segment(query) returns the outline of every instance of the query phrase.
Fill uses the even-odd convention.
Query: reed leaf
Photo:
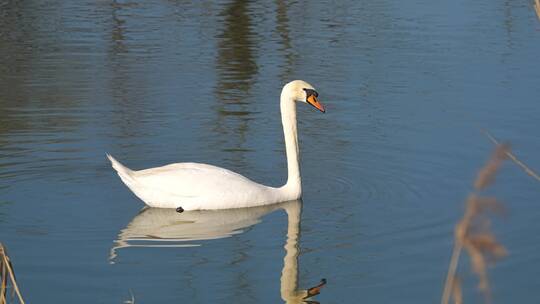
[[[14,271],[13,266],[5,248],[1,242],[0,245],[0,280],[1,278],[0,287],[0,304],[7,304],[7,289],[11,284],[12,292],[11,302],[13,302],[14,295],[18,295],[17,296],[19,303],[24,304],[24,301],[17,283]]]

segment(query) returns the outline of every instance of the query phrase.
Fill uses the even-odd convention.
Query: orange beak
[[[314,95],[311,95],[307,97],[307,102],[322,112],[325,113],[325,111],[324,107],[318,100]]]

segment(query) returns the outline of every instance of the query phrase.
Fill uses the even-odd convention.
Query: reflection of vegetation
[[[140,82],[145,80],[141,77],[141,73],[131,70],[139,68],[141,58],[141,54],[130,53],[133,47],[136,50],[145,50],[147,46],[134,46],[129,43],[134,41],[125,34],[130,30],[129,25],[133,25],[128,21],[133,15],[132,10],[136,8],[139,4],[133,2],[117,1],[113,1],[108,6],[111,18],[109,26],[107,58],[108,62],[107,67],[109,80],[107,81],[108,91],[113,106],[115,110],[111,112],[111,126],[116,129],[114,133],[122,137],[131,137],[142,133],[142,125],[140,122],[145,120],[145,118],[148,113],[143,107],[152,104],[145,102],[141,102],[149,86]]]
[[[255,43],[253,37],[251,19],[248,6],[249,1],[237,0],[228,5],[221,14],[224,18],[224,30],[217,38],[219,39],[217,64],[218,83],[216,89],[216,93],[218,105],[216,111],[218,115],[214,129],[222,135],[232,131],[239,142],[222,147],[228,151],[233,151],[234,164],[241,164],[244,159],[244,151],[250,150],[243,146],[248,132],[252,112],[246,102],[246,96],[250,90],[257,72],[257,66],[254,56]]]
[[[65,110],[76,105],[80,100],[69,95],[74,91],[79,90],[80,82],[74,81],[79,74],[80,70],[74,71],[68,60],[62,56],[56,56],[65,49],[59,36],[65,34],[65,31],[59,31],[60,23],[56,10],[51,10],[46,14],[41,13],[39,3],[19,1],[9,1],[0,5],[0,63],[0,119],[0,147],[6,147],[14,138],[1,136],[3,134],[27,131],[31,134],[52,130],[68,130],[79,125],[78,119],[73,117],[72,112]]]
[[[8,204],[8,202],[6,201],[0,201],[0,222],[2,222],[4,220],[5,214],[3,210]],[[3,189],[5,189],[9,186],[4,185],[2,186],[0,186],[0,191],[6,191]]]
[[[111,3],[112,15],[112,20],[113,22],[111,32],[111,40],[114,42],[113,47],[113,54],[119,54],[127,52],[127,49],[124,43],[124,28],[125,20],[121,19],[118,15],[118,11],[122,9],[123,5],[118,3],[116,0]]]
[[[248,13],[248,1],[238,0],[231,3],[222,13],[225,17],[225,28],[222,34],[218,38],[220,39],[217,63],[219,75],[219,93],[224,93],[227,102],[227,91],[234,90],[238,90],[242,92],[246,92],[250,89],[254,76],[257,71],[257,66],[253,55],[254,43],[252,40],[253,34],[251,30],[251,17]]]
[[[25,120],[19,119],[12,119],[13,112],[9,107],[15,107],[19,108],[27,103],[25,96],[26,91],[21,80],[27,77],[27,66],[31,60],[32,56],[28,49],[34,39],[32,36],[35,32],[31,24],[25,20],[26,14],[23,3],[18,1],[0,4],[0,93],[0,134],[0,148],[3,144],[3,139],[2,134],[8,133],[12,130],[18,130],[25,129],[27,124]]]
[[[294,54],[291,50],[292,46],[291,45],[290,33],[288,24],[289,20],[287,15],[288,3],[283,0],[277,0],[276,3],[277,7],[276,12],[276,29],[278,33],[281,38],[281,42],[283,46],[283,50],[285,53],[285,57],[286,61],[283,65],[283,70],[281,74],[281,81],[285,82],[290,81],[290,79],[293,67],[294,58]]]
[[[4,246],[0,242],[0,304],[7,304],[9,299],[11,299],[11,302],[14,303],[14,296],[16,293],[19,303],[25,304],[20,291],[16,279],[14,271],[13,266]],[[7,293],[8,288],[12,288],[12,293],[10,298]]]
[[[57,40],[59,33],[56,29],[58,25],[53,20],[58,16],[41,14],[32,2],[11,1],[0,8],[0,93],[0,153],[0,167],[2,171],[0,177],[5,181],[13,177],[16,170],[8,170],[14,168],[22,168],[18,160],[30,156],[23,164],[28,167],[33,162],[37,163],[50,155],[42,153],[44,149],[48,149],[57,144],[61,145],[69,141],[65,134],[57,131],[68,132],[79,126],[82,121],[72,109],[80,100],[69,95],[80,87],[80,82],[71,82],[63,80],[73,80],[73,76],[63,72],[73,72],[70,66],[65,64],[65,57],[55,56],[62,47]],[[3,182],[12,187],[14,183]]]

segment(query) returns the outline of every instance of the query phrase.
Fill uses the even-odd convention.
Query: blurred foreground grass
[[[0,304],[7,304],[9,299],[11,303],[15,303],[15,295],[17,295],[18,302],[23,304],[25,303],[19,290],[12,264],[10,259],[3,244],[0,242]],[[8,298],[8,289],[11,289],[11,294]]]

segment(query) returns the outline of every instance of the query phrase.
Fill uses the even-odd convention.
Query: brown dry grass
[[[540,21],[540,2],[539,0],[535,0],[535,4],[534,5],[537,16],[539,19]]]
[[[11,303],[14,303],[14,297],[16,293],[19,303],[23,304],[25,303],[23,299],[17,284],[13,268],[13,266],[4,246],[0,242],[0,304],[8,304],[8,296],[7,291],[11,286],[12,290],[10,300]]]
[[[506,249],[498,243],[490,228],[490,220],[488,215],[493,213],[500,212],[503,206],[493,198],[484,198],[472,194],[467,203],[467,209],[464,217],[456,227],[456,239],[467,252],[469,256],[472,269],[479,279],[478,289],[485,295],[486,302],[490,302],[491,296],[487,274],[487,265],[494,262],[507,254]]]
[[[540,181],[540,175],[539,175],[533,170],[517,158],[510,150],[511,149],[508,149],[504,151],[505,155],[521,168],[529,175],[538,181]],[[482,130],[482,131],[487,137],[490,141],[496,145],[500,145],[499,141],[498,141],[486,130]],[[536,0],[538,4],[537,8],[540,9],[540,0]]]
[[[477,193],[489,186],[494,180],[497,171],[500,166],[509,153],[509,147],[506,145],[498,145],[492,156],[484,167],[480,170],[474,183],[475,192],[470,194],[466,202],[466,209],[463,217],[458,223],[455,228],[455,238],[454,247],[441,302],[443,304],[447,304],[452,293],[455,303],[462,303],[461,283],[456,276],[456,272],[462,250],[465,249],[469,256],[472,270],[479,278],[478,288],[483,293],[486,303],[491,302],[491,295],[489,282],[487,274],[487,266],[494,263],[497,260],[507,255],[507,251],[502,245],[498,243],[490,228],[491,226],[490,215],[504,213],[504,207],[494,198],[481,196]]]
[[[480,170],[474,183],[474,188],[477,190],[482,190],[489,186],[493,181],[495,177],[496,173],[506,156],[506,151],[508,151],[508,147],[505,145],[498,145],[494,153],[485,166]]]
[[[454,304],[463,304],[462,295],[461,283],[461,279],[459,277],[455,277],[453,281],[452,292],[451,290],[454,301]]]

